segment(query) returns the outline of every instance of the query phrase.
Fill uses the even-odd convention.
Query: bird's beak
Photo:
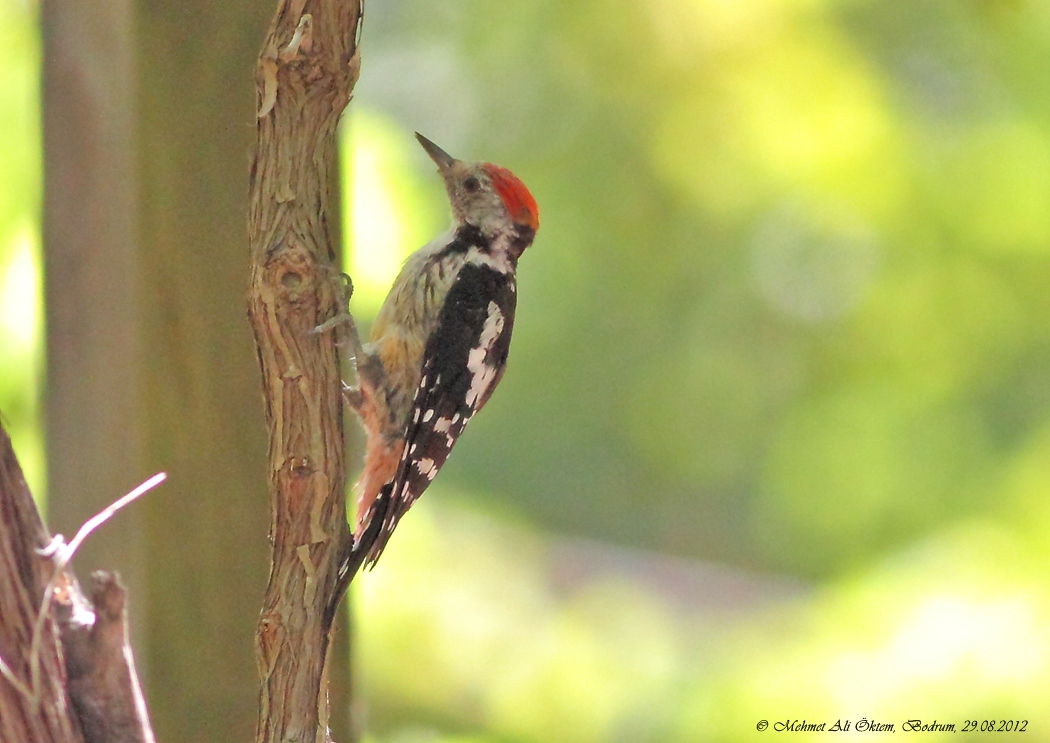
[[[434,143],[416,131],[415,135],[422,146],[431,158],[438,166],[439,170],[444,173],[458,161]]]

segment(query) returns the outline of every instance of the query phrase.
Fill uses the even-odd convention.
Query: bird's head
[[[486,163],[471,163],[457,160],[422,135],[416,133],[417,138],[430,157],[434,160],[444,181],[451,205],[453,217],[457,225],[468,224],[476,227],[489,238],[504,233],[512,234],[522,250],[530,244],[538,227],[538,209],[534,198],[522,182],[506,168]]]

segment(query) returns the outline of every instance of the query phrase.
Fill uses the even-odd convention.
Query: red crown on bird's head
[[[535,199],[521,180],[505,168],[490,164],[484,164],[484,168],[491,180],[492,186],[503,202],[511,219],[516,223],[527,226],[535,232],[538,228],[538,209]]]

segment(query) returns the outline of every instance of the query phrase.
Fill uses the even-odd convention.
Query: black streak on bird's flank
[[[406,438],[408,442],[394,480],[383,528],[365,561],[367,565],[375,564],[400,517],[423,492],[446,460],[455,442],[472,416],[484,406],[502,377],[506,364],[513,325],[516,294],[514,277],[487,266],[468,263],[461,269],[442,309],[440,320],[426,347],[421,382],[413,403],[413,412]]]

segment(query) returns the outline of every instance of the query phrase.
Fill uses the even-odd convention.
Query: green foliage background
[[[382,564],[358,586],[361,670],[372,730],[388,741],[749,741],[759,719],[940,720],[1029,718],[1028,739],[1047,740],[1050,678],[1050,505],[1050,4],[1036,0],[591,0],[507,4],[481,0],[405,0],[368,5],[362,77],[344,129],[357,315],[368,318],[402,257],[444,226],[443,193],[410,131],[418,129],[458,156],[508,165],[529,185],[541,207],[541,231],[520,265],[520,299],[510,371],[432,490],[403,524]],[[37,310],[8,300],[18,245],[36,245],[39,206],[38,55],[30,5],[1,0],[0,37],[9,52],[0,83],[0,308],[0,404],[39,483],[36,407]]]
[[[0,161],[0,415],[15,444],[23,468],[35,493],[44,489],[43,447],[39,406],[40,373],[42,369],[42,307],[39,245],[41,190],[41,166],[39,95],[40,42],[35,27],[36,8],[32,3],[15,0],[0,0],[0,43],[8,51],[9,59],[0,69]]]

